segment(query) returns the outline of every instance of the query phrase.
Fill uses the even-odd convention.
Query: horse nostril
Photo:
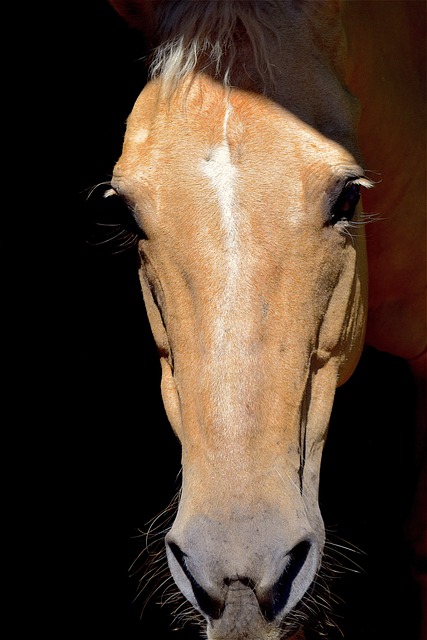
[[[217,619],[221,617],[224,609],[224,602],[210,595],[196,580],[188,568],[186,560],[187,556],[179,547],[176,543],[170,541],[167,543],[169,548],[190,584],[196,600],[202,612],[206,615],[213,619]]]
[[[306,579],[301,579],[301,571],[307,560],[311,548],[311,544],[307,539],[297,544],[287,555],[287,560],[286,565],[281,575],[275,584],[266,592],[257,596],[261,610],[267,621],[271,622],[282,612],[288,602],[292,587],[296,587],[301,591],[300,598],[309,586]],[[301,582],[302,584],[296,586],[295,582]],[[311,572],[306,575],[312,576]]]

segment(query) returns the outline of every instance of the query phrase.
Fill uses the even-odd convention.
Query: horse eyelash
[[[350,186],[355,185],[369,189],[373,188],[377,183],[363,175],[352,178],[349,175],[340,193],[331,208],[330,212],[330,216],[328,224],[337,228],[342,234],[348,236],[353,242],[358,236],[357,231],[369,223],[377,221],[381,219],[379,215],[375,213],[360,212],[358,218],[354,219],[353,215],[349,217],[344,216],[333,219],[333,209],[335,205],[339,200],[344,190]]]
[[[374,222],[376,222],[383,219],[379,213],[369,213],[361,211],[359,215],[359,219],[351,219],[346,221],[347,232],[350,228],[353,230]],[[366,176],[362,176],[355,179],[349,180],[348,184],[354,184],[359,185],[367,189],[373,189],[378,182],[368,178]],[[355,235],[354,233],[350,234],[354,237]]]
[[[136,247],[141,236],[141,232],[134,219],[129,208],[114,188],[112,187],[110,182],[102,182],[93,186],[89,191],[87,200],[90,200],[98,188],[102,186],[109,186],[102,194],[101,205],[97,207],[92,217],[90,238],[87,239],[87,243],[98,248],[105,248],[111,256],[124,253]],[[112,212],[102,206],[102,202],[115,196],[122,204],[123,209]]]
[[[354,179],[350,179],[347,184],[354,184],[359,185],[365,188],[370,189],[374,187],[376,183],[372,180],[364,176],[362,176]]]

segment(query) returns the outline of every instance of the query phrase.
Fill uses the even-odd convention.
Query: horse
[[[366,344],[407,361],[419,388],[418,489],[407,531],[420,593],[426,594],[425,447],[424,397],[426,357],[425,266],[425,3],[330,0],[109,0],[115,11],[148,42],[150,75],[127,120],[123,147],[104,198],[124,200],[136,225],[140,283],[148,318],[161,363],[161,391],[167,418],[182,447],[182,484],[174,520],[165,537],[165,550],[171,575],[181,593],[199,615],[209,640],[278,640],[303,638],[319,592],[325,545],[325,528],[318,501],[320,468],[336,389],[352,377]]]

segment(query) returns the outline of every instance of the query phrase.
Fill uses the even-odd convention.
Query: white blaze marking
[[[228,138],[229,119],[234,116],[232,107],[227,100],[224,114],[222,140],[210,150],[208,157],[202,161],[202,172],[207,179],[218,206],[222,232],[215,265],[221,284],[220,292],[215,301],[213,332],[214,343],[209,360],[205,364],[212,387],[212,399],[216,412],[216,424],[219,429],[225,429],[230,436],[226,438],[226,449],[239,451],[240,439],[234,436],[245,431],[247,422],[242,423],[242,403],[248,394],[246,376],[236,378],[236,368],[248,344],[248,331],[244,306],[242,299],[242,279],[244,275],[245,255],[241,232],[245,217],[240,209],[237,193],[239,171],[232,160]]]
[[[231,254],[235,248],[236,236],[236,222],[233,215],[234,191],[237,171],[236,167],[232,164],[229,146],[227,139],[227,124],[231,109],[227,104],[223,127],[224,136],[222,142],[217,146],[211,150],[208,160],[204,161],[202,171],[209,178],[212,186],[216,193],[222,216],[223,224],[226,234],[226,245]]]
[[[236,304],[238,303],[239,286],[242,262],[241,247],[239,236],[238,204],[235,196],[238,171],[231,158],[230,149],[227,137],[227,131],[228,121],[233,108],[227,102],[223,124],[223,137],[221,142],[210,151],[209,156],[202,164],[202,172],[208,178],[218,204],[221,218],[223,233],[221,252],[218,262],[221,266],[222,296],[218,296],[216,303],[216,315],[214,328],[216,346],[212,352],[213,361],[209,364],[211,373],[219,381],[223,381],[226,374],[224,370],[224,354],[239,350],[240,346],[236,340],[235,321]],[[237,427],[240,421],[233,419],[234,403],[232,398],[235,391],[234,386],[220,384],[221,390],[216,398],[217,408],[225,424],[229,424],[229,428]]]
[[[227,102],[223,124],[223,138],[220,144],[211,149],[209,157],[203,161],[202,171],[209,180],[214,191],[219,206],[224,234],[224,251],[219,263],[223,265],[221,277],[224,283],[223,292],[223,297],[218,299],[217,313],[215,325],[216,340],[217,348],[214,352],[218,355],[231,346],[227,343],[226,336],[231,324],[235,307],[241,260],[239,247],[238,228],[236,216],[235,188],[237,177],[237,169],[232,163],[229,144],[227,138],[227,127],[232,107]]]

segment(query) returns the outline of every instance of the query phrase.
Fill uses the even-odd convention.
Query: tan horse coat
[[[423,2],[273,2],[269,26],[281,23],[279,40],[271,39],[267,94],[257,82],[257,69],[268,60],[247,61],[247,76],[231,75],[232,91],[207,74],[173,76],[173,91],[166,91],[161,75],[146,86],[129,118],[123,153],[115,169],[112,187],[129,202],[146,237],[141,244],[141,282],[149,319],[162,361],[162,392],[168,416],[183,446],[183,491],[176,521],[167,539],[168,559],[176,582],[189,601],[208,619],[208,638],[289,638],[302,621],[292,613],[312,582],[320,564],[324,536],[317,500],[320,460],[335,388],[351,375],[365,343],[408,360],[420,387],[420,488],[408,534],[414,549],[418,579],[426,581],[419,564],[426,557],[425,488],[425,378],[426,346],[425,249],[425,6]],[[331,203],[354,186],[369,186],[368,177],[376,188],[363,191],[363,210],[377,217],[374,224],[366,226],[366,250],[363,230],[325,224],[323,195]],[[158,2],[114,2],[114,8],[154,39]],[[360,101],[360,120],[357,105],[341,83]],[[180,27],[169,26],[170,36]]]

